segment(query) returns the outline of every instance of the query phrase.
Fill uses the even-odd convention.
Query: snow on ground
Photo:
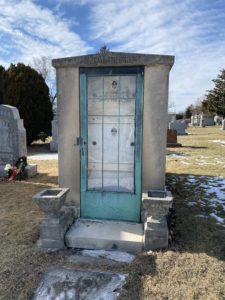
[[[39,153],[37,154],[32,154],[28,156],[28,159],[31,160],[58,160],[58,153]]]
[[[97,250],[81,250],[81,255],[86,256],[101,258],[109,259],[114,261],[128,263],[132,262],[135,258],[135,255],[130,254],[126,252],[119,251],[115,251]]]
[[[82,299],[90,300],[94,299],[109,300],[114,300],[118,299],[118,297],[126,281],[128,274],[115,273],[99,271],[89,270],[79,270],[52,266],[44,275],[39,284],[38,288],[36,289],[32,298],[34,300],[49,300],[53,299],[57,300]]]
[[[218,143],[222,145],[225,145],[225,141],[219,140],[208,140],[209,142]]]
[[[196,165],[201,165],[199,166],[208,165],[223,165],[225,168],[225,160],[224,160],[220,158],[215,158],[215,157],[210,159],[209,157],[200,155],[199,156],[195,156],[189,157],[181,153],[171,153],[167,155],[168,162],[169,161],[175,161],[179,160],[180,163],[186,165],[191,165],[189,164]]]
[[[184,157],[186,157],[186,155],[181,153],[170,153],[166,155],[171,158],[175,158],[182,159]]]
[[[174,176],[173,181],[174,183],[181,179],[186,179],[184,183],[189,190],[191,186],[194,188],[193,195],[187,203],[188,207],[194,207],[197,205],[201,207],[204,212],[205,208],[205,215],[201,215],[206,217],[210,217],[216,220],[217,223],[225,225],[225,178],[222,176],[196,176],[190,175],[186,176],[180,175],[182,176]],[[210,207],[211,212],[209,213],[207,212]],[[204,193],[202,196],[202,192]]]

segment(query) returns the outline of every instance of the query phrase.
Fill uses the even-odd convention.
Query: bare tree
[[[56,101],[57,97],[55,85],[55,70],[51,65],[51,58],[46,56],[42,56],[40,57],[35,57],[33,60],[33,64],[32,64],[39,74],[41,74],[44,79],[48,85],[49,87],[49,91],[50,99],[54,113],[56,109]]]
[[[40,56],[42,57],[37,57],[33,59],[33,65],[37,72],[41,74],[43,78],[47,81],[51,75],[51,74],[53,71],[51,65],[51,59],[50,57]]]

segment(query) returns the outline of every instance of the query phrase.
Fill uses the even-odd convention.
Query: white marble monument
[[[51,152],[58,152],[58,123],[57,116],[54,116],[54,120],[53,118],[51,125],[52,125],[52,141],[50,143],[50,148]]]
[[[19,157],[23,156],[27,156],[26,137],[26,131],[23,124],[23,120],[20,118],[19,113],[17,108],[7,105],[0,105],[0,174],[3,175],[4,173],[4,166],[7,164],[13,164]]]
[[[26,133],[23,123],[23,119],[20,119],[19,113],[17,108],[12,106],[6,105],[0,105],[0,176],[6,175],[5,174],[4,168],[7,163],[13,165],[19,157],[27,156]],[[26,168],[27,176],[30,177],[36,174],[37,170],[37,165],[28,165]]]

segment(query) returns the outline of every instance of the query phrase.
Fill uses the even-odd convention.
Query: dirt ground
[[[174,204],[176,225],[172,232],[175,239],[167,250],[139,254],[134,262],[129,265],[122,264],[113,266],[84,264],[66,263],[63,252],[51,253],[37,252],[36,245],[39,235],[39,225],[42,219],[42,215],[39,209],[32,201],[32,196],[37,192],[47,187],[57,186],[57,161],[37,161],[39,174],[34,178],[24,181],[17,181],[11,183],[0,181],[0,298],[5,300],[18,299],[24,300],[30,298],[42,275],[50,265],[64,266],[76,268],[91,268],[124,272],[130,274],[120,299],[164,299],[225,299],[225,198],[219,198],[225,194],[225,188],[222,184],[225,177],[225,144],[220,143],[225,140],[225,132],[216,127],[188,129],[190,135],[179,137],[178,141],[182,143],[182,148],[167,149],[167,184],[174,196]],[[44,152],[49,148],[47,144],[38,144],[29,149],[29,153]],[[210,183],[214,190],[207,190]]]

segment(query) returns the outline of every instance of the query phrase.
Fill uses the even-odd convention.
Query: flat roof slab
[[[135,53],[113,52],[108,52],[106,53],[93,54],[57,59],[53,59],[52,64],[55,68],[76,67],[90,67],[123,66],[140,66],[161,65],[167,65],[171,67],[174,63],[174,56],[166,55],[144,54]]]

